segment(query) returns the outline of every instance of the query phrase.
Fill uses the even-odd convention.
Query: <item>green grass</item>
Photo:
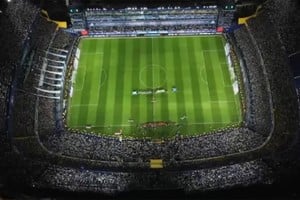
[[[123,137],[130,137],[139,138],[148,137],[157,139],[171,137],[177,135],[197,135],[239,124],[242,120],[239,94],[235,95],[232,86],[233,81],[230,76],[223,46],[224,42],[221,36],[190,37],[166,37],[144,38],[124,38],[82,39],[79,45],[81,52],[78,70],[75,83],[73,85],[74,92],[68,103],[67,126],[73,129],[82,131],[87,130],[99,135],[113,135],[117,132],[122,132]],[[159,87],[166,89],[167,93],[150,95],[132,95],[132,90],[154,89]],[[168,122],[168,126],[158,126],[154,128],[143,128],[142,124],[149,122],[157,122],[160,121]],[[173,92],[171,87],[176,87],[177,91]]]

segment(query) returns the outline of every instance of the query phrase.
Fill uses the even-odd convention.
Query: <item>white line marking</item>
[[[94,52],[88,53],[90,52],[84,52],[86,53],[82,53],[80,54],[84,56],[87,55],[85,56],[98,55],[102,55],[105,53],[103,52]]]
[[[100,104],[75,104],[77,105],[72,105],[69,107],[80,107],[93,106],[97,106]]]
[[[73,91],[82,91],[84,86],[86,74],[86,70],[87,68],[85,65],[81,66],[79,65],[77,72],[77,74],[75,80],[73,84],[73,88],[77,88]],[[79,68],[82,69],[80,68],[84,68],[84,75],[82,76],[83,78],[82,83],[78,83],[81,84],[81,87],[76,86],[76,84],[78,84],[76,81],[76,79],[79,77],[77,77],[79,72]]]
[[[206,77],[206,69],[204,66],[202,69],[201,67],[200,73],[201,79],[200,79],[204,84],[208,85],[208,83],[207,78],[203,78]]]

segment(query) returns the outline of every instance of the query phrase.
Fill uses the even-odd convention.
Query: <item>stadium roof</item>
[[[188,5],[197,4],[219,4],[217,3],[221,1],[215,0],[176,0],[178,1],[170,0],[72,0],[74,1],[70,1],[70,5],[74,6],[80,4],[86,7],[95,7],[99,6],[100,7],[105,5],[124,6],[130,6],[137,5],[135,6],[143,5],[151,7],[151,6],[164,5],[177,5],[190,4]]]
[[[67,8],[65,4],[65,1],[59,0],[46,0],[48,1],[43,1],[41,5],[41,8],[47,11],[50,18],[50,19],[58,21],[67,21],[69,24],[70,22],[70,17],[69,19]]]

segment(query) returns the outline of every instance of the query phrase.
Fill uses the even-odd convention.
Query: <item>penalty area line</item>
[[[90,53],[81,53],[82,56],[89,56],[98,55],[102,55],[105,53],[103,52],[94,52]]]
[[[74,105],[69,106],[72,107],[80,107],[93,106],[97,106],[100,104],[76,104]]]

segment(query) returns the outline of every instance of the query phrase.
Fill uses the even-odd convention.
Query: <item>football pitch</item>
[[[178,37],[113,38],[82,38],[79,45],[80,53],[79,63],[73,87],[73,94],[68,101],[67,126],[75,130],[91,132],[97,135],[120,135],[133,138],[149,138],[158,139],[171,137],[177,135],[189,136],[208,133],[219,129],[238,125],[242,120],[240,93],[233,90],[234,76],[230,71],[226,59],[224,48],[225,42],[222,36],[184,36]]]

